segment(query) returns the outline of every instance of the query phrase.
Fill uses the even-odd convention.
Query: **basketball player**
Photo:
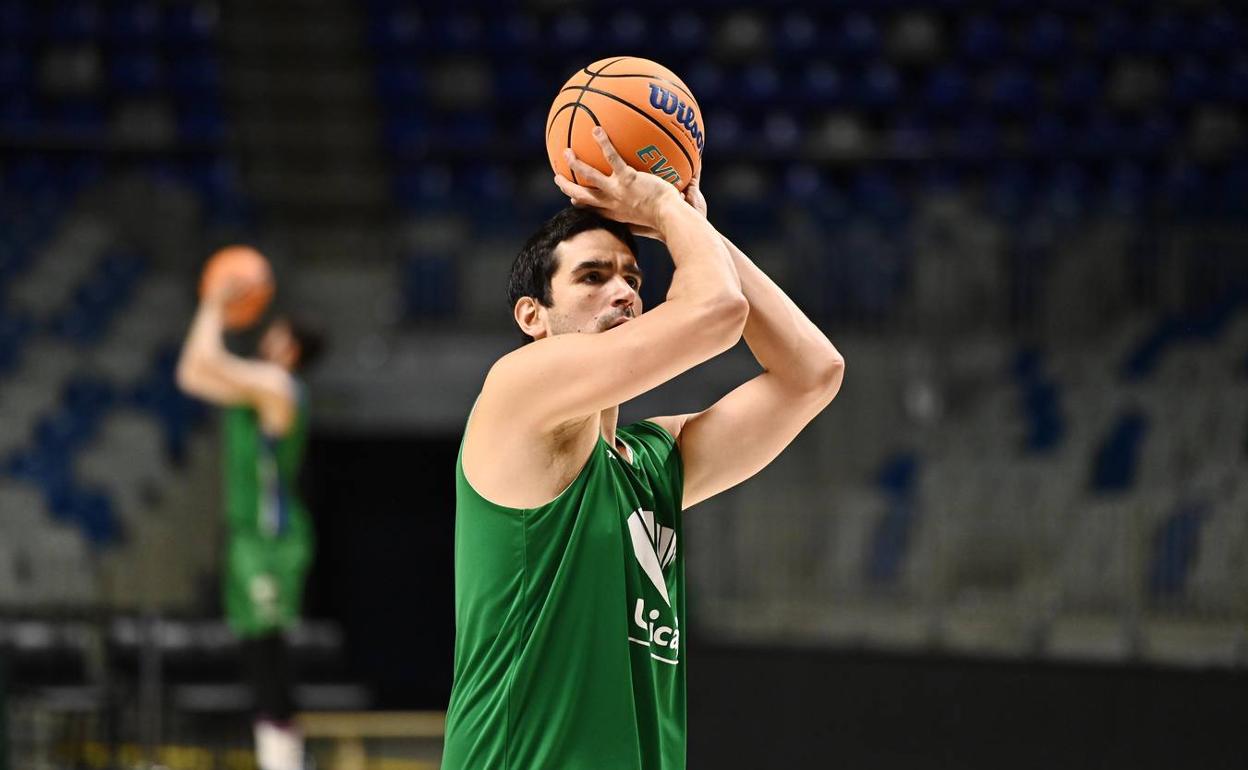
[[[684,200],[671,184],[627,166],[599,127],[594,135],[613,171],[604,175],[567,153],[572,171],[595,190],[556,176],[556,183],[574,205],[551,218],[526,244],[513,265],[509,289],[515,321],[529,343],[500,358],[489,371],[467,424],[457,470],[455,679],[446,722],[444,770],[674,770],[685,767],[685,605],[681,511],[751,477],[770,462],[839,392],[845,363],[835,347],[774,283],[709,224],[697,185],[691,182]],[[620,404],[733,347],[743,335],[764,371],[703,411],[617,425]],[[664,241],[676,268],[665,302],[643,315],[632,230]]]
[[[311,522],[295,490],[307,429],[306,399],[295,374],[313,361],[321,346],[319,336],[282,317],[272,322],[261,336],[259,360],[244,359],[229,352],[223,343],[224,309],[231,297],[241,295],[247,287],[234,280],[202,299],[183,347],[177,370],[178,385],[187,393],[225,407],[224,424],[227,547],[224,574],[225,607],[229,626],[241,638],[247,676],[253,686],[256,706],[254,728],[258,766],[263,770],[303,770],[303,741],[291,722],[294,710],[290,667],[284,632],[298,620],[304,578],[311,561],[313,546]]]

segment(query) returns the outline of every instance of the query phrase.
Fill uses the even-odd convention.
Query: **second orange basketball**
[[[259,251],[248,246],[237,245],[224,248],[214,253],[205,264],[200,280],[200,297],[205,296],[215,291],[227,282],[234,282],[243,287],[237,297],[232,297],[225,308],[225,327],[232,330],[242,329],[252,325],[260,318],[273,296],[275,288],[272,270],[268,261]]]
[[[565,149],[571,147],[580,159],[606,173],[611,172],[591,133],[594,126],[601,125],[624,160],[636,169],[657,175],[683,190],[692,177],[700,173],[705,134],[702,113],[688,87],[672,72],[656,62],[636,57],[614,57],[596,61],[572,76],[559,91],[549,113],[546,128],[546,142],[549,159],[555,171],[581,184],[585,184],[568,167],[563,155]]]

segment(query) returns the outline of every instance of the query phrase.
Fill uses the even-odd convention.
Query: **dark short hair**
[[[606,218],[588,209],[567,206],[545,222],[526,242],[512,264],[508,285],[508,296],[511,309],[521,297],[532,297],[546,307],[553,306],[551,281],[558,268],[555,250],[559,244],[583,232],[599,229],[605,230],[618,238],[636,258],[638,250],[635,238],[626,225]],[[531,337],[522,334],[527,342]]]
[[[293,369],[297,373],[303,373],[310,369],[320,358],[324,351],[326,343],[325,335],[321,330],[306,319],[284,315],[274,318],[273,323],[286,322],[291,335],[299,349],[299,355]]]

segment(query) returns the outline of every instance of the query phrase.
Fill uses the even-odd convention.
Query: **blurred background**
[[[0,768],[250,768],[249,697],[220,608],[221,448],[215,412],[177,392],[172,374],[203,258],[226,242],[252,242],[277,266],[279,306],[312,316],[330,331],[330,352],[312,376],[313,429],[305,489],[319,538],[304,622],[292,636],[313,760],[320,768],[434,768],[451,667],[453,465],[464,420],[490,362],[517,343],[505,297],[506,270],[526,235],[561,205],[543,149],[545,116],[557,88],[582,65],[614,53],[651,57],[683,76],[705,113],[704,185],[712,218],[817,321],[846,356],[849,376],[839,397],[770,469],[688,514],[690,767],[1244,767],[1248,686],[1248,9],[1237,3],[1058,0],[612,3],[350,0],[0,0]],[[625,408],[625,419],[700,409],[755,371],[744,346]],[[671,266],[661,250],[646,246],[647,306],[662,300]]]

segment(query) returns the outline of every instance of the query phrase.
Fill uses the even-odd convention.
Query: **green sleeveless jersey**
[[[224,410],[224,470],[227,535],[226,565],[223,572],[227,620],[235,632],[245,637],[267,633],[289,626],[298,618],[302,595],[303,580],[311,560],[314,539],[310,519],[295,489],[307,434],[307,410],[301,397],[294,423],[283,437],[266,436],[261,428],[256,410],[241,405]]]
[[[632,464],[600,438],[575,481],[552,502],[534,509],[513,509],[488,502],[470,486],[458,461],[455,544],[456,626],[454,681],[447,717],[442,770],[676,770],[685,767],[685,672],[682,657],[685,612],[681,520],[683,468],[673,437],[654,423],[641,422],[618,429],[618,438],[632,450]]]

